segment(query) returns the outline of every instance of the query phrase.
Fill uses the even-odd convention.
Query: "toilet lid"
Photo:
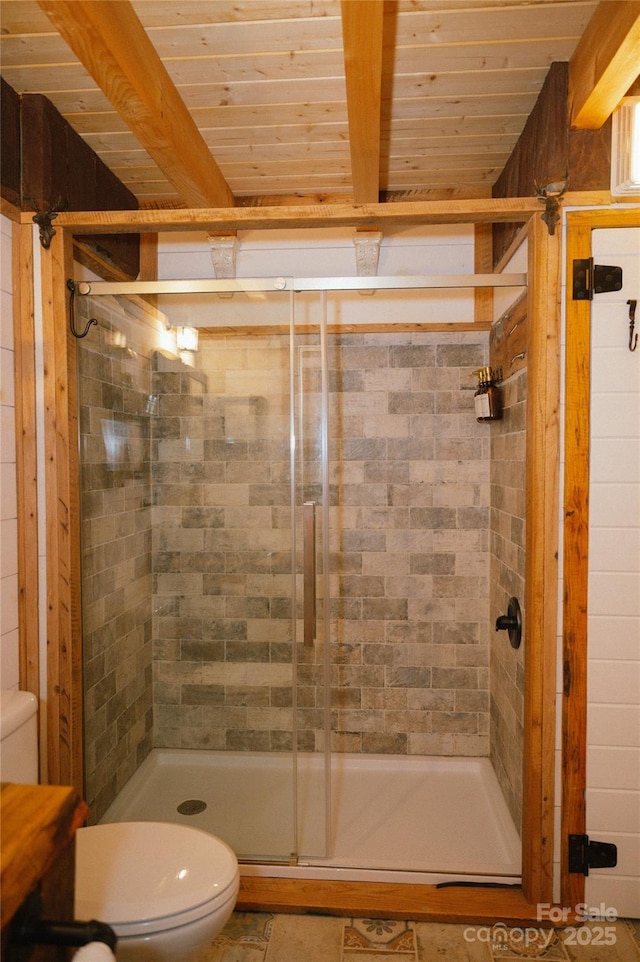
[[[124,923],[141,923],[185,913],[190,913],[199,906],[211,910],[210,903],[225,900],[225,891],[237,884],[238,864],[235,854],[223,841],[204,831],[187,826],[153,822],[122,822],[80,828],[76,834],[76,890],[75,911],[77,919],[97,919],[115,926]]]

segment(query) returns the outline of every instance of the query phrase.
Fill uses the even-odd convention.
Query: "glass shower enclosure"
[[[205,802],[185,795],[181,780],[182,753],[201,748],[198,788],[191,781],[186,795],[203,795],[218,810],[216,828],[243,860],[294,861],[299,856],[324,856],[330,816],[328,491],[326,322],[321,297],[313,316],[302,306],[303,323],[295,315],[292,283],[277,281],[207,281],[203,291],[193,282],[172,282],[170,293],[146,294],[138,282],[132,295],[124,284],[79,284],[78,309],[84,323],[95,317],[97,324],[78,342],[81,490],[82,493],[83,635],[85,680],[85,788],[93,819],[99,820],[153,746],[168,749],[169,763],[175,766],[176,806],[187,812]],[[243,776],[244,759],[260,760],[260,779],[249,786]]]
[[[476,827],[476,814],[452,818],[452,800],[444,802],[441,852],[417,852],[425,808],[420,800],[402,850],[383,812],[370,813],[382,835],[383,855],[353,850],[355,829],[372,838],[360,801],[345,803],[349,778],[364,786],[363,771],[376,766],[384,786],[367,792],[390,811],[418,796],[411,788],[392,798],[401,772],[433,794],[455,767],[432,755],[487,755],[487,627],[485,586],[487,492],[477,477],[487,478],[488,440],[466,415],[470,371],[485,362],[487,332],[421,331],[428,300],[424,290],[486,287],[524,287],[526,275],[440,275],[429,277],[286,278],[78,284],[79,331],[91,316],[99,322],[78,342],[82,505],[86,793],[93,820],[110,819],[132,782],[163,785],[134,809],[147,819],[191,818],[206,803],[208,822],[191,822],[227,840],[242,861],[296,863],[331,859],[343,868],[383,864],[392,870],[469,872],[468,843],[457,861],[451,854],[451,826],[470,827],[473,839],[495,837]],[[472,869],[480,876],[512,877],[517,870],[517,834],[507,811],[495,831],[508,827],[504,859],[493,842]],[[505,807],[496,784],[486,790],[488,818]],[[361,291],[379,290],[375,308],[352,312]],[[145,780],[160,755],[171,777]],[[458,591],[456,554],[473,577]],[[495,780],[487,758],[473,768]],[[364,330],[352,321],[353,313],[368,317]],[[418,758],[372,758],[379,753]]]

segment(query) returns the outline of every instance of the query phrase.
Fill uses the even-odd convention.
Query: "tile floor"
[[[555,962],[640,962],[640,920],[619,920],[614,923],[588,923],[576,929],[554,930],[534,928],[508,928],[500,924],[488,926],[392,921],[314,916],[236,912],[220,935],[203,951],[198,962],[439,962],[492,962],[496,960],[539,959]]]

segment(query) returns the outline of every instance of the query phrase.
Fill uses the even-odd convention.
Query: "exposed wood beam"
[[[115,3],[104,0],[38,0],[40,6],[135,135],[186,203],[193,207],[234,206],[233,195],[168,73],[128,0]]]
[[[640,2],[619,2],[615,0],[607,0],[600,3],[586,29],[570,61],[569,78],[570,126],[575,129],[598,129],[603,125],[637,78],[640,71]]]
[[[354,0],[342,0],[342,26],[353,189],[355,203],[377,203],[379,194],[380,144],[383,19],[383,0],[369,0],[365,3]]]
[[[370,227],[378,224],[380,229],[389,224],[438,224],[526,222],[534,214],[541,211],[540,200],[535,197],[494,199],[400,202],[391,204],[343,205],[300,207],[268,207],[217,209],[139,210],[86,212],[62,212],[56,217],[55,226],[83,234],[199,230],[215,233],[239,230],[300,229],[324,227]],[[594,198],[593,203],[610,201],[610,194],[604,199],[594,194],[586,194],[586,198]],[[24,222],[30,222],[30,214],[24,213]]]

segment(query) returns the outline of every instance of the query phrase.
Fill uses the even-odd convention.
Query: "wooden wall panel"
[[[46,98],[40,95],[24,95],[21,99],[22,177],[22,202],[25,209],[47,210],[53,207],[63,207],[68,210],[137,209],[138,203],[136,198],[107,167]],[[83,236],[83,244],[97,248],[102,258],[118,267],[130,278],[136,278],[139,268],[138,235],[125,235],[121,239],[114,236],[101,237]]]
[[[492,273],[493,267],[492,224],[475,224],[474,229],[474,272],[479,273]],[[479,323],[491,323],[493,319],[494,292],[492,288],[477,288],[474,293],[474,320]]]
[[[505,380],[527,366],[527,350],[528,340],[527,309],[528,297],[525,292],[492,326],[490,336],[490,364],[494,371],[501,372],[501,380]]]
[[[46,97],[36,94],[20,96],[2,79],[2,128],[3,138],[0,174],[3,198],[23,210],[45,211],[57,208],[79,211],[104,210],[131,210],[139,208],[136,197],[109,169],[86,142],[77,134]],[[93,250],[107,267],[124,279],[137,277],[139,269],[139,235],[126,233],[99,237],[88,235],[81,238],[85,247]]]
[[[518,196],[525,187],[529,195],[535,194],[536,184],[542,186],[565,178],[567,171],[568,139],[568,64],[555,62],[551,67],[535,106],[513,151],[493,189],[493,197]],[[494,257],[497,262],[518,232],[520,225],[505,224],[494,226]]]
[[[610,118],[599,130],[570,130],[569,135],[569,154],[568,159],[570,182],[570,189],[574,191],[593,191],[610,188],[612,122]]]
[[[570,834],[584,834],[586,827],[585,787],[586,783],[586,670],[588,547],[589,439],[590,324],[590,301],[568,299],[566,327],[567,345],[565,379],[566,404],[564,502],[563,680],[563,730],[562,885],[562,905],[574,905],[584,900],[585,884],[583,875],[568,872],[568,854],[564,840]],[[589,222],[567,230],[567,290],[572,291],[572,265],[575,258],[591,256],[591,230]]]
[[[571,131],[569,127],[569,108],[568,65],[565,61],[552,64],[535,106],[511,155],[493,189],[493,197],[531,196],[536,193],[536,187],[543,188],[550,184],[565,181],[569,191],[590,190],[608,190],[610,179],[610,121],[599,131]],[[520,226],[515,224],[503,224],[494,226],[494,259],[496,263],[513,240]]]
[[[47,571],[47,659],[48,687],[47,714],[47,750],[49,782],[56,784],[73,785],[79,793],[83,792],[82,764],[83,744],[82,721],[82,645],[81,612],[79,471],[77,442],[76,343],[70,332],[66,280],[72,272],[72,245],[70,236],[65,231],[58,231],[42,257],[43,340],[44,350],[45,460]]]
[[[16,478],[18,517],[18,591],[20,670],[20,687],[40,697],[39,670],[39,588],[36,393],[34,309],[32,276],[33,266],[32,225],[16,225],[13,230],[13,267],[15,371],[16,461]]]
[[[0,77],[0,115],[2,119],[2,149],[0,153],[0,171],[1,193],[3,198],[16,207],[20,207],[20,109],[19,98],[15,91],[6,83],[4,79]]]
[[[47,210],[69,199],[67,167],[67,150],[64,119],[47,99],[39,95],[28,95],[21,98],[22,200],[23,209]],[[78,173],[76,182],[81,181]]]
[[[560,353],[560,293],[561,245],[558,233],[552,236],[539,216],[529,221],[529,289],[527,363],[528,374],[526,484],[527,497],[526,526],[525,607],[527,614],[524,629],[525,663],[525,698],[523,788],[523,892],[528,902],[551,902],[553,897],[554,796],[555,772],[555,694],[556,688],[558,537]]]
[[[119,269],[129,278],[136,278],[139,272],[140,262],[139,246],[140,242],[138,234],[107,234],[99,237],[92,235],[78,235],[78,241],[88,247],[114,268]],[[106,209],[127,210],[138,206],[137,200],[124,184],[120,182],[89,148],[94,160],[94,190],[96,195],[93,207],[84,209]]]

